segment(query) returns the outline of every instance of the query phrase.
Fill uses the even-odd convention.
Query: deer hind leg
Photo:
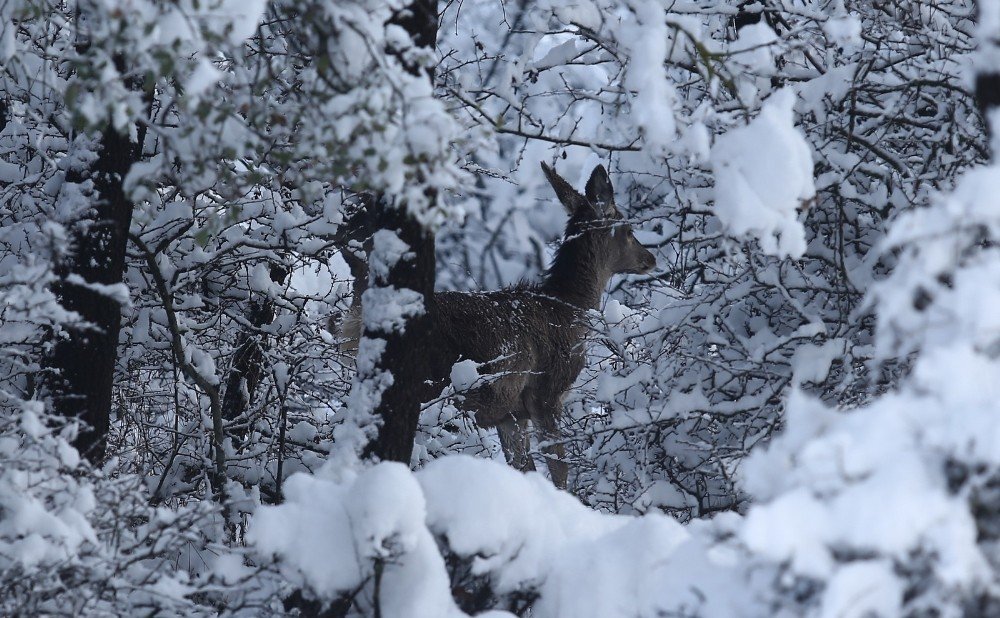
[[[531,407],[531,418],[538,432],[539,442],[552,442],[541,447],[553,484],[560,489],[566,489],[568,477],[569,467],[566,461],[564,445],[560,441],[562,437],[557,422],[561,412],[561,405],[558,400],[553,403],[549,403]]]
[[[535,471],[535,465],[530,453],[530,437],[527,419],[516,419],[512,416],[508,416],[497,425],[501,446],[508,464],[522,472]]]

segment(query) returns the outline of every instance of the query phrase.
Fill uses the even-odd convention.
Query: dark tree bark
[[[275,316],[274,302],[268,296],[251,301],[247,317],[250,325],[239,335],[231,369],[227,377],[225,390],[222,402],[222,417],[228,424],[245,412],[254,402],[254,395],[264,373],[264,355],[268,347],[268,341],[259,330],[273,321]],[[278,284],[284,283],[289,271],[283,266],[272,264],[270,268],[270,276],[272,281]],[[246,437],[244,432],[230,432],[234,440],[241,441]]]
[[[434,236],[403,209],[386,206],[380,209],[378,219],[380,229],[393,230],[407,244],[414,256],[411,260],[401,259],[390,271],[386,280],[375,284],[417,291],[424,297],[424,313],[407,319],[404,330],[389,333],[365,331],[364,335],[383,339],[387,342],[375,370],[390,372],[394,381],[382,394],[376,413],[382,422],[378,435],[369,446],[368,453],[382,459],[409,464],[417,427],[424,383],[430,375],[428,357],[431,346],[431,332],[435,267]]]
[[[382,394],[380,402],[375,412],[381,421],[378,437],[368,446],[368,454],[384,460],[398,461],[408,465],[411,457],[425,380],[429,377],[428,352],[430,347],[435,269],[434,236],[407,211],[405,204],[391,205],[385,200],[377,200],[375,207],[375,228],[394,231],[415,256],[411,259],[402,259],[391,268],[385,280],[372,282],[378,286],[413,290],[424,296],[424,314],[410,317],[402,330],[391,332],[365,330],[364,336],[385,339],[386,346],[375,368],[376,372],[384,371],[392,374],[393,382]],[[416,0],[394,16],[392,21],[407,30],[416,46],[431,49],[436,44],[438,17],[436,0]],[[428,79],[433,79],[433,70],[410,64],[400,55],[400,60],[414,76],[424,72]],[[427,195],[433,201],[437,196]]]
[[[87,286],[66,280],[74,274],[88,284],[110,285],[121,283],[124,271],[128,230],[132,219],[133,205],[126,197],[122,183],[137,155],[137,147],[126,137],[108,126],[101,137],[97,159],[89,170],[73,170],[67,174],[67,182],[82,182],[89,179],[93,182],[95,200],[93,205],[72,228],[70,249],[57,268],[61,279],[55,290],[64,308],[80,315],[86,324],[68,327],[66,336],[57,338],[46,361],[51,372],[50,389],[55,413],[65,417],[78,418],[86,423],[74,445],[92,461],[103,460],[112,402],[112,387],[121,321],[121,307],[118,301]]]
[[[74,443],[75,447],[93,463],[104,459],[112,402],[112,390],[121,322],[121,307],[118,301],[86,284],[112,285],[122,283],[128,237],[134,206],[125,194],[123,182],[132,165],[141,157],[146,127],[138,127],[136,144],[109,124],[103,129],[98,146],[97,157],[89,169],[74,168],[67,171],[65,182],[80,183],[90,179],[93,184],[94,203],[71,228],[69,251],[55,268],[61,280],[53,289],[65,309],[78,313],[84,324],[67,326],[65,336],[56,338],[45,360],[46,380],[55,413],[63,417],[80,419],[84,424]],[[90,46],[89,38],[82,28],[76,44],[77,53],[85,55]],[[141,78],[126,78],[126,88],[142,90]],[[126,75],[125,58],[119,55],[114,60],[118,73]],[[75,11],[78,21],[83,16],[84,8],[79,4]],[[148,91],[143,98],[151,105],[152,92]],[[83,280],[68,281],[73,274]]]
[[[1000,107],[1000,72],[978,72],[975,78],[974,93],[977,106],[983,118],[983,122],[988,136],[992,138],[996,135],[997,127],[993,126],[990,116]],[[991,158],[995,160],[997,153],[991,151]]]
[[[391,22],[404,28],[409,34],[414,44],[418,47],[430,49],[436,45],[436,41],[438,29],[438,19],[437,0],[415,0],[393,16]],[[421,71],[420,67],[408,63],[406,59],[400,58],[404,65],[411,72],[415,74]],[[433,79],[433,69],[428,69],[428,77]]]
[[[985,66],[977,66],[976,71],[974,89],[975,99],[980,112],[984,117],[984,123],[989,133],[998,129],[991,126],[989,115],[1000,106],[1000,68],[991,66],[988,70]],[[987,49],[994,54],[1000,47],[1000,32],[990,32],[978,43],[983,50],[979,54],[985,54]],[[977,2],[976,8],[977,12],[977,22],[982,22],[982,11],[978,9],[981,2]],[[997,153],[993,152],[991,157],[996,158]]]
[[[977,103],[981,112],[985,113],[993,108],[1000,107],[1000,74],[996,73],[980,73],[976,75],[975,84],[975,94]]]

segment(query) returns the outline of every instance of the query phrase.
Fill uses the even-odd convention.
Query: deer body
[[[437,292],[429,304],[434,330],[428,355],[433,379],[424,392],[415,394],[425,401],[437,396],[447,382],[453,363],[468,359],[480,364],[479,374],[493,376],[488,382],[462,394],[461,406],[475,414],[476,422],[483,427],[497,427],[506,460],[520,470],[534,470],[534,464],[530,456],[529,419],[544,440],[558,440],[563,398],[585,365],[586,311],[598,308],[602,294],[612,276],[617,273],[645,273],[655,266],[655,257],[640,245],[616,208],[611,183],[603,166],[596,167],[587,185],[586,195],[581,195],[544,163],[543,170],[570,216],[563,242],[542,281],[536,284],[521,284],[494,292]],[[554,484],[565,488],[568,472],[562,445],[557,442],[542,446]],[[354,305],[341,331],[355,347],[360,333],[360,306]]]
[[[448,362],[469,359],[481,363],[480,374],[494,376],[493,380],[464,394],[461,406],[474,413],[477,424],[483,427],[497,427],[505,455],[509,463],[521,470],[533,470],[534,464],[529,453],[530,442],[526,424],[530,420],[541,434],[540,438],[556,439],[564,394],[570,388],[584,366],[585,356],[583,343],[586,330],[582,311],[527,285],[484,294],[443,293],[436,296],[438,312],[436,321]],[[565,486],[567,471],[561,445],[544,449],[556,457],[548,459],[553,481],[560,486]]]

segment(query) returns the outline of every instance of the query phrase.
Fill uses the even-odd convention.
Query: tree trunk
[[[386,340],[385,348],[375,366],[375,373],[383,371],[392,375],[393,381],[383,392],[375,412],[382,422],[378,435],[368,447],[368,453],[381,459],[401,462],[408,465],[411,457],[425,381],[429,376],[427,355],[430,347],[435,266],[434,236],[401,207],[381,206],[378,215],[379,228],[393,231],[407,244],[414,255],[413,259],[402,259],[390,269],[386,282],[377,282],[373,287],[392,287],[398,290],[409,289],[419,292],[424,298],[424,313],[407,318],[404,329],[388,332],[365,330],[364,335]]]
[[[1000,68],[989,65],[981,59],[979,65],[975,67],[974,94],[978,109],[982,115],[988,135],[992,138],[996,136],[997,127],[992,124],[991,120],[1000,120],[990,118],[1000,106]],[[982,49],[979,53],[980,58],[986,57],[988,53],[995,54],[1000,50],[1000,32],[986,32],[979,42]],[[980,28],[998,27],[1000,24],[980,24]],[[978,21],[982,22],[982,11],[978,9],[979,2],[977,3]],[[996,159],[998,152],[991,152],[991,158]],[[991,143],[991,149],[995,146]]]
[[[80,419],[85,423],[74,445],[93,462],[103,460],[112,402],[112,387],[121,321],[121,307],[118,301],[85,284],[111,285],[121,283],[125,265],[127,236],[134,205],[126,198],[122,183],[136,156],[136,148],[127,137],[108,126],[101,137],[97,159],[89,170],[73,170],[67,173],[67,182],[82,182],[89,178],[93,182],[95,202],[72,228],[70,249],[57,268],[61,280],[55,290],[64,308],[79,314],[86,324],[68,327],[66,335],[56,340],[47,360],[48,369],[52,370],[51,389],[54,411],[61,416]],[[74,275],[83,280],[76,283],[66,279]]]
[[[389,332],[364,330],[364,336],[385,339],[386,345],[375,366],[374,373],[384,372],[392,375],[392,382],[383,392],[375,413],[382,420],[378,435],[368,446],[368,454],[384,460],[398,461],[408,465],[411,457],[421,403],[420,393],[428,376],[427,354],[431,337],[435,267],[434,236],[407,211],[405,204],[391,205],[385,200],[377,200],[375,207],[376,228],[394,231],[414,255],[413,259],[401,259],[391,268],[385,280],[373,282],[374,286],[416,291],[423,296],[425,310],[422,314],[407,318],[404,328]],[[416,46],[431,48],[437,43],[437,0],[416,0],[394,16],[392,21],[407,30]],[[407,64],[405,59],[399,58],[414,76],[424,72],[433,80],[433,70]]]

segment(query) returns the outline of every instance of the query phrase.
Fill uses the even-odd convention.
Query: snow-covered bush
[[[889,14],[868,3],[844,8],[809,2],[810,10],[790,11],[771,3],[746,5],[735,16],[730,6],[672,7],[664,13],[655,2],[532,3],[499,16],[493,3],[462,3],[445,10],[440,45],[446,53],[438,70],[446,92],[469,110],[472,171],[481,175],[476,208],[460,229],[445,228],[439,236],[439,285],[460,289],[491,288],[536,275],[547,265],[548,244],[557,239],[562,221],[546,199],[544,181],[528,160],[552,159],[569,179],[581,182],[599,160],[612,169],[621,204],[641,239],[659,253],[662,272],[613,284],[614,308],[596,321],[592,363],[568,402],[567,441],[577,460],[577,490],[590,503],[615,512],[661,509],[692,517],[739,505],[733,482],[741,459],[779,425],[783,394],[797,384],[832,404],[854,405],[891,386],[905,364],[886,364],[878,375],[869,373],[875,318],[861,303],[870,286],[890,268],[895,257],[877,250],[887,223],[899,211],[925,204],[934,189],[947,187],[958,171],[982,158],[985,139],[974,105],[953,62],[970,50],[968,2]],[[453,431],[445,440],[451,447],[481,452],[484,443],[477,435]],[[745,135],[765,135],[770,142],[741,149],[728,145]],[[778,242],[797,259],[765,256],[763,243]],[[765,195],[760,209],[727,198]],[[728,162],[727,150],[740,150],[744,163]],[[652,69],[648,58],[663,58],[662,71]],[[640,82],[660,94],[647,98]],[[657,130],[649,132],[651,117],[661,119]],[[426,432],[440,437],[439,425]]]
[[[766,449],[752,455],[745,465],[746,488],[754,499],[741,537],[751,550],[785,566],[790,577],[817,583],[815,595],[800,595],[796,602],[817,615],[990,615],[996,612],[999,563],[997,482],[1000,477],[1000,406],[997,317],[992,309],[1000,296],[1000,257],[994,241],[1000,231],[996,198],[1000,182],[1000,168],[994,165],[972,170],[959,179],[954,190],[936,197],[930,207],[901,216],[892,226],[884,248],[900,253],[894,272],[876,287],[872,296],[878,318],[878,351],[883,360],[908,351],[917,354],[911,371],[898,389],[846,414],[796,392],[787,403],[786,428]]]
[[[262,507],[255,516],[247,538],[260,553],[278,556],[283,574],[323,604],[348,603],[359,616],[378,612],[387,617],[448,616],[492,610],[491,616],[520,614],[530,607],[532,616],[596,618],[611,616],[671,615],[735,616],[756,606],[750,590],[741,580],[741,567],[726,550],[710,551],[714,538],[731,534],[727,517],[687,528],[664,514],[630,517],[599,513],[557,489],[538,473],[523,474],[499,463],[461,455],[438,459],[414,474],[398,463],[383,463],[346,478],[330,471],[315,476],[297,475],[288,480],[285,505]]]
[[[328,607],[332,614],[598,616],[996,615],[1000,490],[996,412],[998,264],[995,167],[968,169],[986,158],[987,137],[961,69],[974,62],[971,2],[668,3],[640,0],[441,3],[437,49],[419,46],[403,26],[415,4],[366,0],[53,2],[18,0],[0,7],[0,582],[3,614],[264,614]],[[542,272],[564,223],[537,168],[541,159],[578,185],[599,161],[611,169],[623,213],[660,261],[655,273],[618,279],[592,322],[589,364],[564,404],[574,497],[501,465],[496,437],[455,406],[450,391],[424,407],[413,462],[416,471],[359,457],[380,428],[373,410],[383,389],[404,374],[365,375],[377,355],[362,357],[362,380],[325,325],[348,305],[348,271],[339,253],[361,250],[350,219],[377,195],[437,233],[437,285],[445,289],[492,289]],[[96,292],[122,311],[105,458],[88,465],[72,446],[80,435],[72,407],[49,402],[53,348],[90,327],[67,307],[64,283]],[[68,267],[80,241],[106,223],[95,218],[110,185],[128,208],[121,231],[123,284],[87,281]],[[405,309],[386,285],[369,292],[367,322],[399,330]],[[376,235],[376,280],[415,248],[385,229]],[[465,363],[452,372],[455,391],[485,378]],[[113,152],[127,159],[120,173],[105,169]]]
[[[298,476],[289,481],[288,504],[258,511],[249,539],[260,552],[278,557],[288,576],[325,604],[350,598],[362,615],[378,604],[386,615],[449,615],[457,613],[499,608],[541,617],[661,615],[724,616],[989,616],[996,613],[1000,563],[997,540],[1000,410],[997,320],[991,310],[1000,292],[1000,257],[992,239],[1000,230],[995,201],[1000,181],[1000,168],[991,166],[968,171],[951,191],[934,197],[930,206],[897,218],[881,250],[896,253],[896,268],[870,295],[879,326],[875,357],[888,362],[901,353],[916,353],[911,370],[896,388],[853,410],[831,408],[815,395],[795,388],[786,402],[785,428],[747,460],[740,475],[751,502],[744,517],[730,512],[682,526],[658,513],[639,517],[602,514],[557,491],[537,473],[522,475],[497,463],[457,456],[440,458],[412,474],[397,464],[381,464],[356,475],[328,470],[319,477]],[[329,554],[351,556],[336,570],[322,569]],[[322,529],[319,538],[305,538],[294,532],[306,528]]]

